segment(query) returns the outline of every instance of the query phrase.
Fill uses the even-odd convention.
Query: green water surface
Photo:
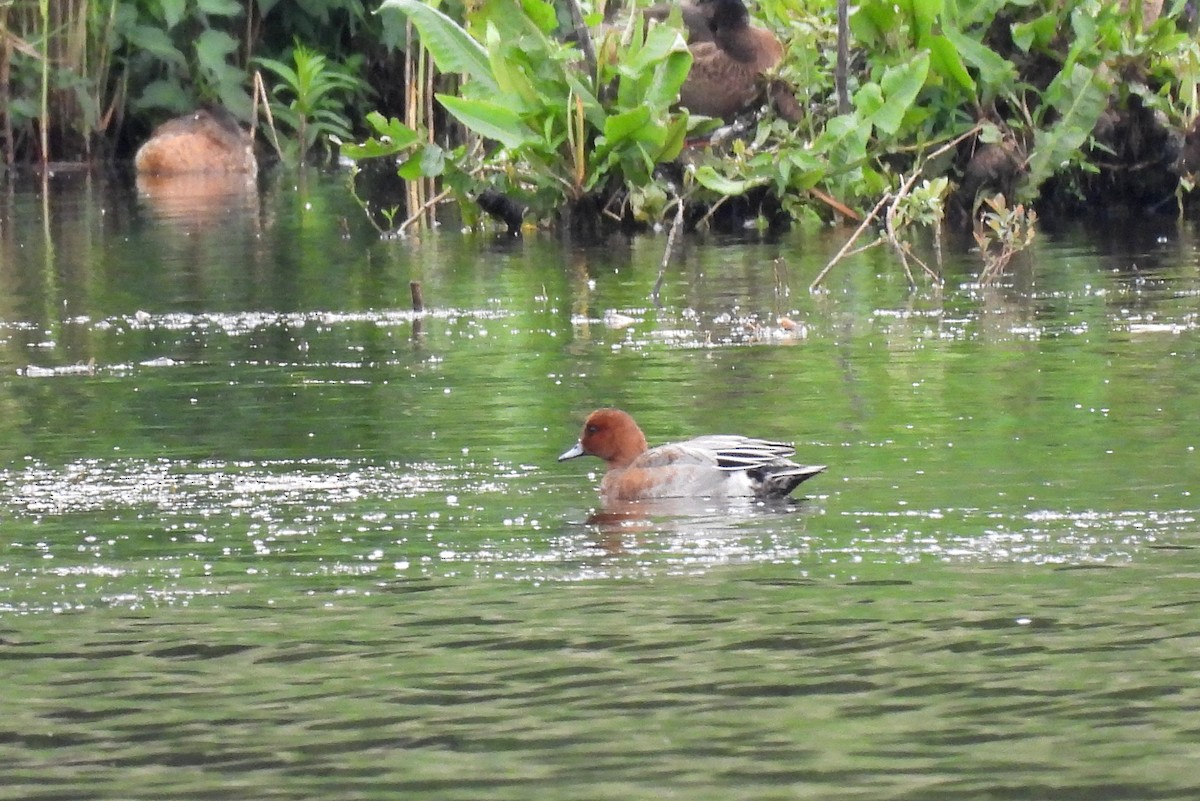
[[[1200,796],[1200,360],[1200,238],[1190,221],[1045,228],[999,286],[978,286],[979,256],[951,240],[940,249],[946,285],[909,288],[893,253],[878,247],[839,266],[816,295],[807,288],[849,231],[805,229],[778,238],[690,236],[665,280],[661,308],[649,301],[666,238],[652,235],[577,246],[536,232],[519,241],[451,229],[382,241],[347,198],[342,176],[274,176],[253,196],[168,206],[125,183],[72,176],[11,191],[0,200],[0,657],[5,663],[0,738],[0,798],[858,799],[1193,799]],[[555,462],[595,406],[627,408],[654,443],[711,432],[795,440],[800,461],[830,466],[785,507],[695,505],[616,520],[597,515],[598,461]],[[420,281],[428,311],[411,311],[410,281]]]

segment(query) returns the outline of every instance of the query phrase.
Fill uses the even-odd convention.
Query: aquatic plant
[[[985,199],[986,210],[982,213],[973,233],[984,267],[980,277],[980,283],[988,283],[995,280],[1004,270],[1016,254],[1030,246],[1035,239],[1037,216],[1036,211],[1020,203],[1010,208],[1002,194]]]
[[[351,138],[351,123],[346,114],[346,109],[356,97],[368,94],[370,89],[357,74],[354,65],[335,65],[321,55],[297,42],[292,50],[292,65],[262,56],[254,61],[275,76],[279,82],[271,89],[269,102],[270,120],[281,122],[292,136],[283,145],[275,134],[271,138],[281,159],[304,165],[308,158],[308,154],[319,147],[323,149],[327,159],[335,154],[331,143]]]

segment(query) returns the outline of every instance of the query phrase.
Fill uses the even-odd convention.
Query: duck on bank
[[[690,71],[681,89],[679,105],[692,113],[730,121],[739,114],[764,101],[770,101],[779,116],[792,123],[801,121],[802,111],[790,87],[768,74],[783,60],[784,46],[771,31],[751,23],[748,9],[742,0],[685,0],[679,4],[659,3],[641,11],[644,18],[661,24],[666,22],[674,11],[678,11],[692,58]]]

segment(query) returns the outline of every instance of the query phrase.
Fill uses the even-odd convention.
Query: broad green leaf
[[[205,14],[214,16],[233,17],[240,17],[244,12],[242,4],[236,0],[197,0],[197,10]]]
[[[630,55],[619,64],[621,71],[631,75],[639,75],[652,69],[672,53],[689,51],[687,45],[679,31],[664,25],[656,25],[647,32],[644,45],[635,52],[631,50]]]
[[[820,183],[825,177],[828,171],[824,163],[812,154],[801,150],[793,150],[787,154],[787,160],[791,165],[791,173],[789,177],[789,185],[798,189],[809,189]]]
[[[163,80],[153,82],[143,89],[134,103],[134,107],[140,110],[151,108],[160,108],[176,113],[182,113],[194,107],[194,100],[179,85],[177,81]]]
[[[1090,136],[1100,116],[1108,106],[1108,88],[1094,71],[1076,63],[1068,72],[1060,73],[1046,90],[1045,97],[1054,99],[1053,104],[1058,116],[1053,125],[1035,132],[1034,143],[1029,160],[1028,191],[1035,194],[1041,184],[1073,159]]]
[[[880,86],[883,96],[883,103],[869,115],[869,120],[880,131],[889,136],[895,135],[923,85],[929,69],[930,60],[928,52],[922,52],[906,63],[890,67],[885,72],[880,81]]]
[[[489,23],[486,29],[485,37],[489,63],[499,91],[505,94],[519,96],[524,102],[522,112],[538,105],[540,100],[539,90],[530,79],[529,75],[513,57],[496,27]]]
[[[246,12],[238,0],[196,0],[196,6],[200,13],[210,14],[215,17],[240,17]]]
[[[521,7],[527,17],[536,24],[543,33],[551,33],[558,27],[557,13],[554,4],[541,0],[521,0]]]
[[[870,139],[872,128],[871,122],[859,118],[858,114],[844,114],[829,120],[824,130],[818,138],[813,148],[815,152],[827,154],[828,161],[844,169],[845,165],[859,164],[866,156],[866,146]]]
[[[860,117],[867,119],[879,111],[884,104],[882,89],[877,83],[865,83],[854,93],[853,104]]]
[[[375,133],[374,137],[361,144],[343,143],[340,148],[343,155],[355,160],[391,156],[420,141],[420,134],[395,118],[388,118],[378,112],[370,112],[365,119]]]
[[[160,6],[165,24],[168,31],[172,29],[182,21],[186,12],[187,0],[161,0]]]
[[[227,65],[227,57],[238,49],[238,43],[231,37],[222,31],[211,29],[207,29],[200,34],[195,43],[197,57],[200,67],[214,73],[219,71],[222,67]]]
[[[389,118],[376,111],[371,111],[365,119],[379,137],[386,137],[399,146],[404,146],[416,141],[420,138],[420,133],[406,125],[396,118]]]
[[[886,36],[898,27],[899,8],[895,5],[881,0],[865,0],[850,17],[849,22],[854,41],[868,48],[877,48]]]
[[[669,108],[678,101],[680,90],[691,68],[692,58],[690,51],[684,50],[671,52],[655,71],[653,79],[645,93],[644,102],[653,108],[660,109]]]
[[[645,106],[640,106],[631,110],[610,116],[606,121],[604,127],[604,135],[610,147],[615,145],[625,139],[635,137],[639,130],[649,123],[651,118],[650,109]]]
[[[943,35],[937,35],[926,38],[925,43],[930,50],[931,60],[931,65],[935,73],[950,81],[969,94],[974,96],[976,92],[976,85],[967,70],[956,47]]]
[[[710,165],[703,165],[696,169],[694,176],[697,182],[706,188],[722,196],[738,196],[743,194],[747,191],[766,182],[765,177],[759,177],[743,180],[730,179],[721,175]]]
[[[1001,92],[1015,83],[1017,74],[1015,66],[982,43],[948,25],[943,32],[946,37],[961,56],[964,62],[978,71],[980,81],[987,90],[993,93]]]
[[[662,144],[654,158],[657,163],[664,163],[673,161],[678,157],[686,141],[689,120],[686,112],[682,112],[668,124]]]
[[[443,172],[445,164],[445,153],[438,145],[427,144],[418,149],[398,167],[397,174],[405,180],[413,180],[425,177],[436,177]]]
[[[532,131],[510,106],[488,101],[468,99],[441,94],[436,98],[453,116],[470,129],[483,136],[498,141],[506,147],[513,149],[534,145],[540,142],[540,136]]]
[[[217,87],[216,92],[220,104],[236,116],[242,119],[249,119],[253,113],[253,101],[249,94],[241,84],[244,74],[240,71],[229,67],[227,74]]]
[[[395,9],[408,16],[420,33],[422,45],[428,50],[441,71],[464,74],[481,83],[484,89],[497,91],[496,82],[491,70],[486,50],[472,38],[450,17],[418,0],[384,0],[380,10]]]
[[[129,44],[136,50],[144,50],[161,61],[183,68],[187,68],[187,59],[175,46],[165,31],[161,29],[144,25],[139,25],[130,30],[127,35]]]
[[[1025,52],[1029,52],[1032,47],[1042,48],[1050,45],[1057,33],[1058,21],[1057,15],[1053,13],[1047,13],[1029,22],[1023,23],[1016,23],[1011,26],[1013,41],[1016,46]]]
[[[943,0],[907,0],[901,7],[907,7],[911,15],[913,31],[913,41],[922,47],[926,46],[926,39],[930,36],[939,17],[943,12]]]

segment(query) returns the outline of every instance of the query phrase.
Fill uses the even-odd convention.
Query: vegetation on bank
[[[829,1],[761,0],[753,10],[788,46],[779,76],[793,86],[807,117],[796,126],[767,113],[720,143],[683,149],[684,141],[711,130],[713,123],[672,107],[690,54],[674,30],[629,23],[614,50],[611,31],[596,45],[601,54],[593,76],[578,45],[564,41],[562,11],[548,2],[489,3],[457,20],[416,0],[385,0],[382,13],[398,12],[412,21],[440,72],[459,77],[436,94],[440,108],[471,133],[453,147],[435,144],[427,129],[377,115],[368,118],[377,134],[361,147],[343,150],[358,158],[399,155],[406,178],[437,175],[465,201],[487,188],[527,205],[536,219],[604,219],[624,225],[662,222],[687,207],[709,216],[727,205],[735,222],[758,216],[764,224],[817,217],[866,215],[884,197],[876,212],[891,232],[913,222],[933,222],[945,210],[961,222],[973,218],[982,199],[1001,192],[1009,203],[985,211],[995,230],[1023,204],[1035,202],[1063,207],[1119,201],[1136,209],[1172,208],[1190,185],[1190,139],[1200,75],[1200,47],[1180,22],[1183,2],[1165,8],[1093,2],[1059,3],[925,0],[908,4],[864,0],[851,15],[850,107],[840,110],[833,82],[837,37],[835,4]]]
[[[469,222],[482,205],[502,215],[575,227],[638,226],[683,222],[786,224],[804,219],[876,218],[895,245],[906,225],[985,218],[984,231],[1028,230],[1025,206],[1059,210],[1118,204],[1136,212],[1177,210],[1190,189],[1200,150],[1194,127],[1200,95],[1200,45],[1191,34],[1184,1],[1112,3],[1045,0],[915,0],[909,4],[862,0],[849,17],[848,106],[839,104],[834,81],[838,37],[836,0],[760,0],[750,9],[787,47],[777,77],[789,83],[806,115],[795,125],[769,112],[749,115],[719,139],[694,145],[719,125],[673,106],[692,57],[677,29],[631,20],[600,35],[601,11],[582,2],[598,56],[591,62],[569,16],[570,2],[497,0],[476,4],[389,0],[372,10],[359,0],[305,2],[210,0],[0,1],[0,133],[5,161],[126,156],[158,120],[205,103],[220,103],[246,123],[262,121],[263,136],[289,164],[323,159],[340,149],[361,164],[398,164],[408,199],[393,204],[363,197],[379,227],[392,230],[444,201],[457,200]]]
[[[91,161],[129,158],[158,122],[205,105],[221,105],[244,123],[268,118],[262,106],[256,116],[255,101],[270,100],[282,154],[296,160],[300,144],[311,147],[323,132],[347,132],[377,103],[393,100],[387,86],[400,80],[394,66],[403,23],[390,16],[373,14],[375,3],[361,0],[248,0],[0,0],[0,156],[4,164]],[[331,80],[340,84],[334,93],[319,90]],[[371,96],[374,77],[384,89]],[[318,100],[306,107],[315,91]]]

